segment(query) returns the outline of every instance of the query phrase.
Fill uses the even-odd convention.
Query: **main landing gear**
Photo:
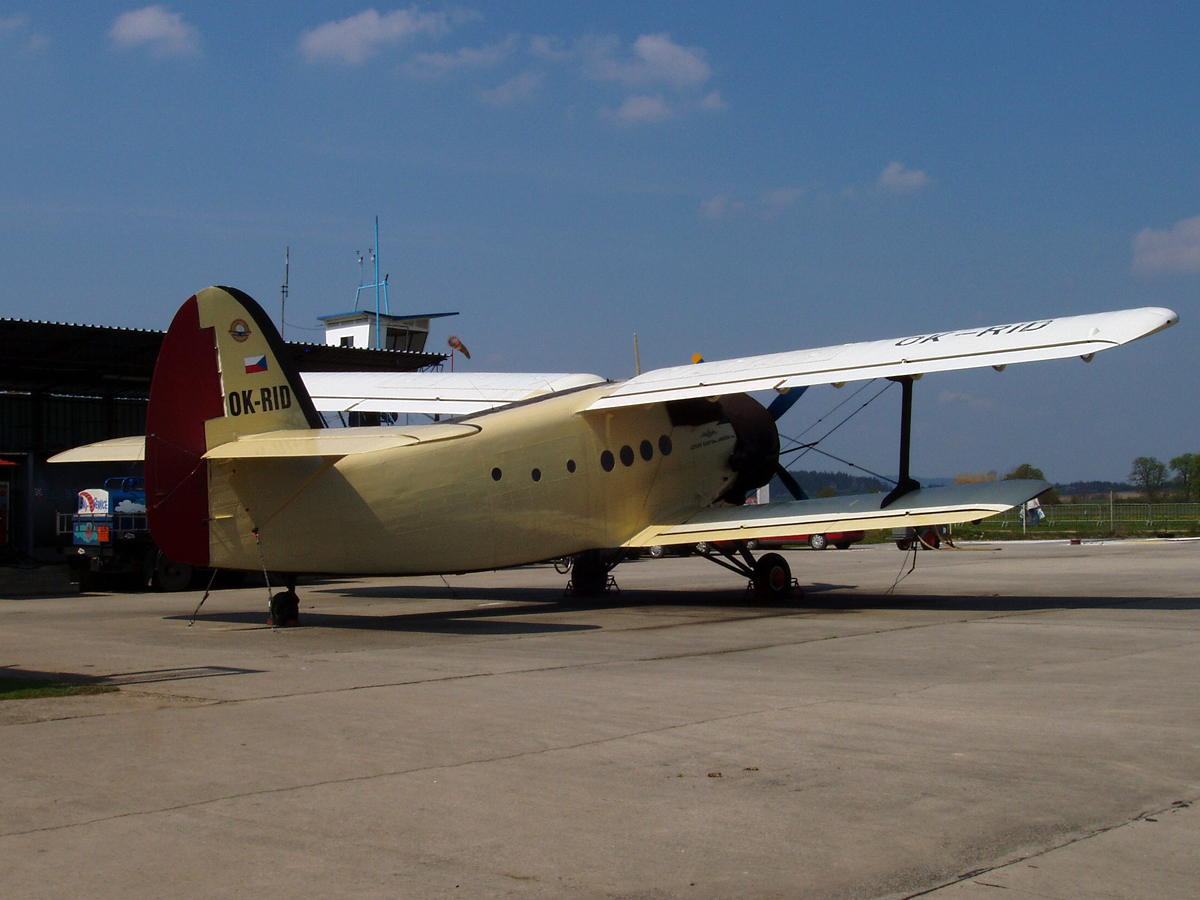
[[[284,575],[285,590],[272,596],[270,600],[268,624],[274,627],[295,627],[300,624],[298,613],[299,599],[295,589],[297,579],[295,575]]]
[[[803,590],[792,577],[789,564],[783,556],[777,553],[767,553],[755,559],[744,541],[729,543],[707,544],[701,555],[716,564],[747,577],[755,595],[758,599],[774,603],[803,598]]]
[[[803,598],[803,591],[792,576],[787,560],[779,553],[767,553],[755,559],[745,542],[706,543],[697,553],[715,564],[748,578],[750,588],[758,599],[774,603]],[[570,569],[572,577],[567,586],[567,592],[579,596],[599,596],[609,590],[620,591],[610,572],[626,558],[624,553],[610,551],[590,550],[574,555]]]
[[[588,550],[575,555],[570,566],[571,578],[567,586],[567,592],[580,596],[600,596],[610,588],[619,591],[611,572],[625,557],[623,553],[597,550]]]

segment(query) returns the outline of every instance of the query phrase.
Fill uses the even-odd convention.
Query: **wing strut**
[[[912,402],[914,377],[910,376],[900,376],[889,379],[900,383],[902,388],[902,399],[898,482],[896,486],[881,503],[881,508],[885,508],[908,493],[920,489],[920,484],[909,475],[910,457]]]

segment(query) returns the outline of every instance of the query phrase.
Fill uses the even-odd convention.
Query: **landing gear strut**
[[[748,578],[757,598],[774,603],[782,602],[793,598],[798,599],[803,597],[803,591],[792,578],[789,565],[784,557],[777,553],[767,553],[756,560],[743,540],[732,545],[708,543],[701,555],[718,565]]]
[[[294,627],[299,625],[298,611],[299,599],[295,589],[297,579],[295,575],[284,575],[285,590],[272,596],[270,601],[268,623],[273,627]]]

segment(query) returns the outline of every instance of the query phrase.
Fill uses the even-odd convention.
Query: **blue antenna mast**
[[[381,281],[379,273],[379,229],[378,216],[375,216],[375,245],[372,254],[374,265],[374,284],[366,285],[360,284],[356,291],[355,310],[358,310],[359,297],[362,290],[374,288],[375,292],[375,312],[376,316],[375,349],[381,349],[380,338],[382,331],[380,319],[380,291],[382,287],[383,314],[390,315],[387,293],[387,274]],[[362,261],[360,257],[360,266]]]

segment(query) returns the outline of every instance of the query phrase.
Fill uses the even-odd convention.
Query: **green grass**
[[[0,676],[0,701],[44,697],[52,697],[106,693],[118,690],[116,686],[50,680],[46,679],[4,676]]]

